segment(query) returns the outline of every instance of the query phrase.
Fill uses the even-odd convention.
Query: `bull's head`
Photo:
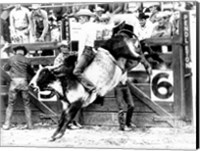
[[[30,86],[35,89],[37,89],[41,91],[48,87],[48,86],[51,82],[55,81],[55,77],[51,71],[51,69],[47,67],[44,67],[40,66],[36,74],[32,79],[29,84],[29,86]]]

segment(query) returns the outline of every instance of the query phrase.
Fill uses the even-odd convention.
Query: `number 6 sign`
[[[162,101],[173,102],[174,100],[174,93],[173,75],[173,71],[169,70],[165,71],[159,70],[154,70],[152,71],[151,82],[151,100],[154,101]]]

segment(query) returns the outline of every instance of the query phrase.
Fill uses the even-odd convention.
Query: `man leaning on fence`
[[[27,125],[27,127],[25,128],[32,129],[31,112],[30,106],[30,102],[28,90],[28,82],[34,74],[34,72],[29,63],[29,62],[25,56],[27,52],[27,49],[23,46],[18,46],[14,48],[15,54],[16,55],[12,56],[4,66],[4,70],[8,72],[11,78],[11,84],[10,82],[8,101],[8,106],[6,110],[6,113],[5,122],[3,126],[3,129],[6,130],[10,129],[11,125],[11,119],[13,112],[13,108],[16,101],[18,95],[21,95],[21,97],[23,100],[25,110],[25,114]]]

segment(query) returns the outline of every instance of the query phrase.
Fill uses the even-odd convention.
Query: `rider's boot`
[[[82,76],[84,75],[82,75],[84,71],[92,61],[93,60],[95,55],[91,47],[87,47],[87,45],[84,49],[83,53],[82,54],[78,60],[78,61],[73,72],[74,76],[75,74],[79,80],[88,91],[91,92],[95,89],[94,85],[87,79]]]

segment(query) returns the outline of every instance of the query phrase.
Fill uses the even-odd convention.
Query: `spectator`
[[[56,17],[53,10],[50,10],[49,13],[48,17],[49,23],[50,36],[51,42],[60,41],[61,37],[60,28],[61,24],[61,20],[57,21]]]
[[[136,31],[135,32],[136,35],[138,36],[139,40],[144,40],[142,39],[150,38],[152,34],[153,26],[151,22],[146,20],[148,19],[146,18],[149,18],[149,16],[143,13],[140,13],[138,17],[139,23],[140,24]]]
[[[11,81],[9,89],[8,106],[6,110],[6,114],[5,123],[2,128],[5,130],[11,129],[10,128],[11,123],[11,119],[13,112],[13,107],[17,98],[18,95],[20,94],[23,100],[25,110],[25,114],[27,125],[27,127],[25,128],[32,129],[31,112],[30,105],[30,101],[28,91],[28,80],[30,80],[29,77],[34,75],[34,72],[30,65],[29,61],[25,57],[27,50],[24,46],[18,46],[14,48],[15,54],[14,56],[10,58],[7,64],[5,64],[4,69],[5,71],[9,71],[11,79]]]
[[[149,10],[150,14],[149,19],[152,23],[155,23],[157,21],[156,16],[157,13],[160,12],[161,8],[160,7],[160,3],[158,2],[150,2],[145,4],[144,2],[144,6],[147,5],[148,5],[144,11],[144,12],[148,12]]]
[[[64,40],[58,45],[59,47],[60,53],[58,54],[54,61],[54,66],[61,66],[59,65],[63,64],[64,59],[69,55],[69,45],[67,41],[65,40]]]
[[[29,37],[30,27],[30,23],[29,10],[28,9],[24,7],[19,4],[17,4],[14,9],[10,12],[10,30],[12,43],[29,43]]]
[[[96,14],[96,19],[95,20],[96,22],[100,22],[100,19],[101,17],[104,13],[104,9],[98,6],[97,7],[97,8],[93,10]]]
[[[179,29],[180,15],[180,11],[178,10],[174,10],[169,20],[170,20],[170,24],[171,22],[173,26],[173,34],[174,34],[178,35],[179,33]]]
[[[99,18],[100,17],[103,15],[103,14],[105,10],[102,8],[98,6],[97,5],[96,9],[93,10]]]
[[[48,16],[46,11],[42,9],[41,9],[39,4],[33,4],[31,8],[29,9],[32,9],[31,16],[30,14],[31,24],[31,29],[32,33],[31,33],[32,35],[31,36],[33,37],[33,41],[43,42],[47,40],[47,35],[49,26],[48,25]]]
[[[173,32],[173,27],[171,23],[169,21],[169,17],[170,17],[169,13],[165,12],[159,12],[157,15],[158,22],[158,26],[157,24],[153,29],[151,37],[157,37],[155,38],[161,37],[170,38],[172,36]]]
[[[141,8],[141,2],[130,2],[126,4],[125,7],[125,12],[128,13],[137,13]]]
[[[107,4],[102,4],[98,5],[102,7],[103,9],[104,7],[105,12],[108,12],[114,14],[119,14],[124,13],[125,5],[124,3],[109,3]]]
[[[10,11],[15,7],[12,5],[10,5],[8,6],[4,8],[3,7],[3,12],[1,14],[1,28],[2,26],[1,31],[3,38],[3,40],[6,42],[11,43],[10,31],[9,29],[10,23],[9,19]]]

